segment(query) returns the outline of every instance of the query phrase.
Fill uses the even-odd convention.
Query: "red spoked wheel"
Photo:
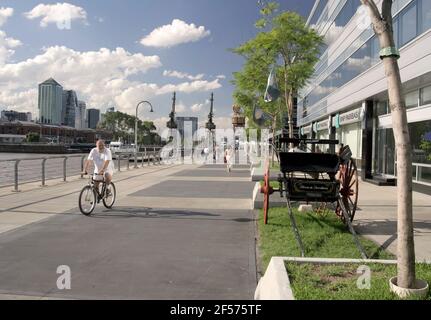
[[[268,223],[269,205],[269,201],[270,195],[274,194],[274,190],[270,185],[270,172],[269,163],[268,161],[265,165],[264,182],[263,186],[262,186],[260,191],[264,196],[263,206],[264,214],[264,224],[267,225]]]
[[[339,216],[342,221],[346,223],[343,213],[341,208],[340,201],[343,201],[344,206],[346,209],[351,222],[353,222],[357,208],[358,200],[359,183],[357,167],[355,161],[351,159],[345,164],[341,165],[339,170],[338,177],[340,184],[340,193],[341,197],[337,204],[336,211],[337,216]]]

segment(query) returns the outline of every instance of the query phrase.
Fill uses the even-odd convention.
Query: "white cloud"
[[[14,49],[22,45],[21,41],[18,40],[13,38],[7,37],[6,33],[4,31],[0,30],[0,67],[5,64],[8,59],[15,53]]]
[[[24,13],[24,16],[31,20],[41,18],[40,25],[42,27],[46,27],[50,24],[54,23],[58,26],[70,26],[70,23],[74,20],[82,20],[85,24],[87,21],[87,14],[85,10],[81,7],[76,6],[68,3],[57,3],[55,4],[40,4],[33,8],[31,11]]]
[[[201,111],[204,105],[205,104],[193,104],[195,105],[191,106],[191,108],[190,108],[193,113],[197,113]]]
[[[177,71],[170,70],[166,70],[163,72],[163,76],[170,77],[178,78],[181,79],[196,80],[200,80],[206,75],[204,74],[199,74],[195,76],[191,75],[190,74]]]
[[[141,41],[141,45],[160,48],[167,48],[175,46],[180,44],[194,42],[198,41],[210,35],[210,30],[205,30],[204,26],[197,27],[195,24],[188,24],[183,21],[178,19],[174,19],[171,24],[165,25],[155,29],[148,35],[144,37]]]
[[[226,76],[224,75],[219,75],[215,77],[218,79],[222,79],[220,80],[225,79],[226,79]]]
[[[13,8],[7,8],[1,7],[0,10],[0,27],[4,25],[11,16],[13,16],[14,10]]]
[[[162,86],[156,84],[142,83],[136,83],[130,86],[115,97],[116,104],[126,111],[132,112],[135,106],[135,102],[144,99],[142,98],[149,99],[153,97],[171,93],[174,92],[180,92],[190,94],[190,93],[211,91],[220,88],[221,86],[217,79],[211,82],[205,81],[200,81],[186,82],[175,85],[173,84],[169,84]]]
[[[103,48],[98,51],[80,52],[61,46],[47,48],[41,55],[18,63],[0,64],[0,105],[13,107],[18,110],[25,110],[32,111],[36,116],[37,108],[37,97],[34,93],[39,83],[53,76],[66,89],[76,90],[80,99],[87,101],[88,105],[98,108],[103,108],[115,102],[115,98],[128,88],[135,85],[127,77],[144,73],[149,69],[161,67],[159,56],[145,56],[141,54],[132,54],[121,48],[111,50]]]

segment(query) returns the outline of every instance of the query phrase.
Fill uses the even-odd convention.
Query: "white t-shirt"
[[[88,158],[88,160],[90,160],[94,161],[95,167],[94,173],[98,174],[103,168],[105,161],[110,161],[109,165],[105,171],[106,172],[112,175],[114,172],[114,165],[112,159],[112,154],[110,150],[106,148],[104,150],[101,154],[98,149],[99,148],[96,148],[92,149]]]

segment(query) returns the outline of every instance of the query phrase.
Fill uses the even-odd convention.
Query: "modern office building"
[[[88,109],[87,112],[87,116],[88,128],[92,129],[96,129],[98,124],[100,120],[100,110],[96,109]]]
[[[18,112],[11,110],[4,110],[2,111],[1,112],[1,120],[6,121],[12,122],[15,121],[22,121],[31,122],[32,120],[32,114],[29,112]]]
[[[63,92],[62,107],[62,113],[63,125],[75,128],[76,113],[78,109],[78,100],[76,92],[72,90],[64,90]]]
[[[52,77],[39,85],[38,107],[39,111],[39,122],[46,124],[62,124],[62,105],[63,89],[61,85],[56,81]]]
[[[384,68],[379,56],[379,44],[367,18],[367,11],[361,7],[360,0],[317,0],[308,19],[308,24],[317,30],[325,39],[320,60],[315,67],[315,72],[308,86],[300,92],[298,104],[298,124],[303,135],[316,138],[335,138],[345,145],[349,145],[360,167],[362,179],[387,180],[396,178],[396,153],[390,113]],[[399,62],[412,142],[413,164],[413,176],[415,187],[422,191],[431,191],[431,0],[394,0],[393,9],[395,39],[401,55]],[[381,7],[381,0],[377,0],[376,4]]]
[[[85,129],[87,125],[86,120],[86,103],[82,101],[78,101],[78,106],[77,111],[75,117],[75,128],[78,129]]]

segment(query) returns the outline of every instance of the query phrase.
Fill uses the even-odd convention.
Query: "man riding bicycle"
[[[88,175],[87,171],[90,164],[92,161],[94,164],[94,174],[104,178],[107,186],[112,182],[114,171],[114,166],[112,160],[112,154],[110,150],[105,147],[105,142],[102,140],[97,140],[96,148],[92,149],[84,166],[84,170],[83,174]],[[99,184],[96,178],[95,184],[98,189]],[[106,189],[109,190],[109,188]]]

